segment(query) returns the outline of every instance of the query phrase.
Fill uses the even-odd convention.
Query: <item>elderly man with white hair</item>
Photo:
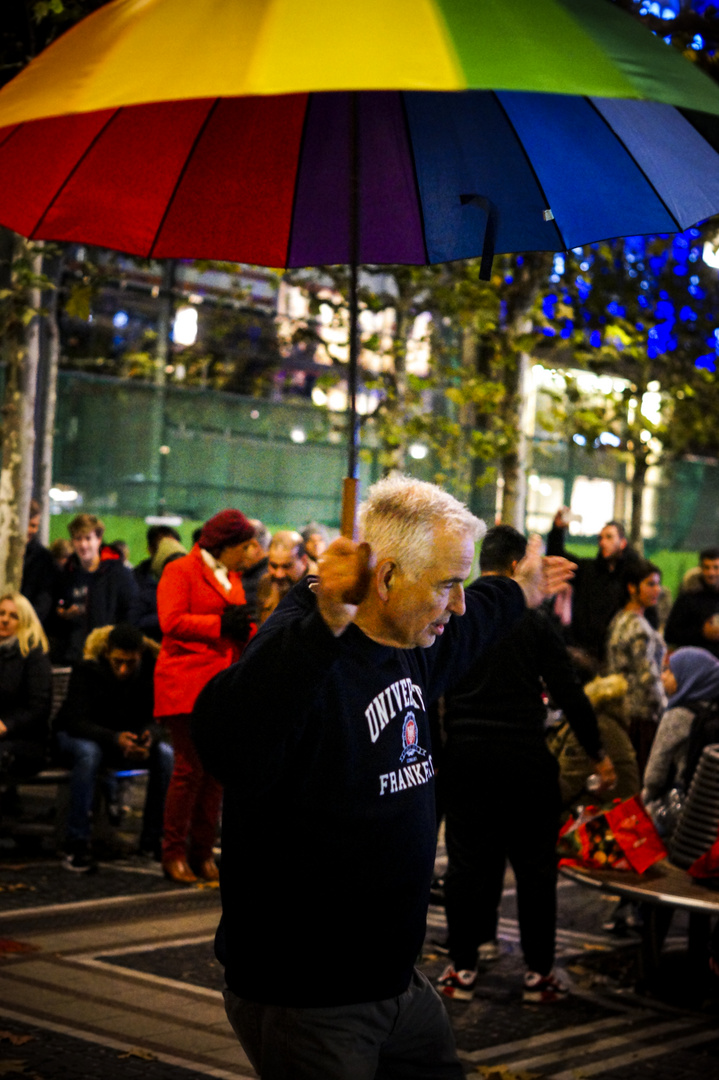
[[[434,772],[427,715],[428,706],[526,610],[570,575],[570,565],[563,559],[542,560],[536,540],[512,578],[484,578],[464,590],[483,525],[461,503],[434,485],[395,475],[373,485],[361,510],[361,543],[340,537],[319,559],[319,581],[296,586],[252,641],[240,663],[214,680],[197,701],[192,730],[202,760],[225,785],[221,878],[223,914],[216,940],[216,954],[225,968],[227,1014],[252,1064],[265,1080],[366,1080],[393,1075],[434,1080],[463,1077],[447,1016],[433,987],[413,965],[422,946],[435,850]],[[311,941],[316,963],[309,967],[302,941]]]

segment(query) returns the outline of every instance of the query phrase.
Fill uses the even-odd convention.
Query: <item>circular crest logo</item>
[[[414,712],[410,710],[406,714],[403,725],[402,733],[403,749],[400,759],[402,762],[415,760],[426,756],[426,751],[420,747],[418,743],[419,733],[418,726]]]

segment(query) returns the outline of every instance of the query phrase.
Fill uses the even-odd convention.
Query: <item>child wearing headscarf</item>
[[[675,789],[684,793],[688,743],[693,720],[698,710],[707,703],[719,699],[719,661],[705,649],[697,647],[683,647],[670,654],[661,677],[668,697],[668,707],[661,719],[644,774],[642,796],[645,806],[655,819],[664,799]]]

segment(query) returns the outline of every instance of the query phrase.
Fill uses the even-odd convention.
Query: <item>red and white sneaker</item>
[[[535,972],[527,972],[524,978],[523,1001],[546,1004],[553,1003],[566,999],[569,992],[568,988],[553,972],[545,976]]]
[[[463,969],[456,971],[450,963],[436,982],[441,995],[457,1000],[472,1000],[477,979],[477,972]]]

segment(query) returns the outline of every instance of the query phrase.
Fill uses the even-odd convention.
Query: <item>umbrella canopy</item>
[[[609,237],[678,231],[719,212],[719,155],[676,108],[658,103],[513,92],[469,91],[462,93],[367,91],[357,97],[341,92],[157,103],[31,122],[0,130],[0,223],[30,237],[90,243],[144,256],[214,258],[279,267],[348,263],[434,263],[480,255],[489,212],[494,219],[494,251],[560,251]],[[358,248],[352,253],[353,210],[358,222]],[[356,158],[350,144],[356,110]]]
[[[607,0],[366,0],[360,15],[349,0],[324,5],[310,0],[115,0],[73,28],[0,92],[0,223],[32,238],[89,242],[143,256],[217,258],[279,267],[345,263],[432,263],[498,252],[565,249],[618,235],[676,231],[719,212],[719,158],[707,138],[706,114],[719,115],[719,87]]]
[[[356,269],[358,262],[422,264],[482,255],[485,274],[495,251],[560,250],[619,235],[676,231],[719,212],[719,87],[608,0],[362,0],[209,0],[114,0],[64,35],[0,92],[0,223],[33,238],[84,242],[146,256],[215,258],[280,267],[349,263],[353,270],[350,304],[350,476],[356,468]]]

